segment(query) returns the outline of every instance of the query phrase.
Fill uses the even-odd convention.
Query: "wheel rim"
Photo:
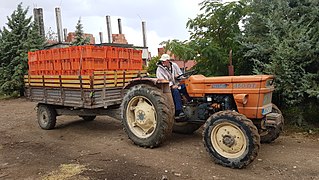
[[[143,96],[136,96],[131,99],[128,104],[126,112],[126,116],[128,125],[130,129],[133,134],[140,138],[147,138],[151,136],[154,132],[156,128],[157,124],[156,118],[157,120],[155,108],[152,102],[147,98]]]
[[[245,152],[247,144],[247,141],[245,136],[242,130],[237,126],[231,123],[226,122],[216,125],[213,129],[211,135],[211,141],[214,148],[218,153],[224,157],[229,158],[235,158],[239,157]]]
[[[46,126],[47,125],[49,121],[47,112],[43,111],[42,111],[39,118],[39,121],[42,126]]]

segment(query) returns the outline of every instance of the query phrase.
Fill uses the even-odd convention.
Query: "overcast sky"
[[[146,20],[147,44],[153,56],[157,54],[157,49],[160,43],[169,39],[175,39],[184,40],[188,39],[189,35],[186,24],[189,18],[195,18],[200,11],[199,3],[204,0],[23,0],[23,8],[29,6],[29,15],[32,15],[34,6],[43,8],[44,14],[44,22],[46,33],[50,26],[57,33],[54,7],[61,7],[62,23],[63,28],[67,28],[69,32],[74,31],[77,21],[80,16],[84,29],[85,33],[90,33],[94,35],[96,43],[100,43],[98,33],[103,32],[104,38],[104,42],[107,42],[106,20],[105,16],[110,14],[112,23],[112,33],[118,33],[117,19],[121,17],[122,23],[122,30],[129,44],[133,44],[137,46],[142,46],[143,42],[142,37],[141,22]],[[0,0],[0,27],[2,28],[7,22],[7,16],[10,16],[22,0]]]

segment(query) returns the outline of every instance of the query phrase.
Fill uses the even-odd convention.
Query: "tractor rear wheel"
[[[261,139],[261,143],[270,143],[277,139],[280,135],[283,129],[284,120],[283,115],[282,117],[282,124],[280,126],[274,127],[269,127],[265,130],[263,130],[260,134]],[[274,103],[272,106],[272,113],[277,113],[282,115],[281,111],[280,110]]]
[[[159,146],[172,132],[173,120],[173,111],[169,106],[168,99],[164,93],[158,88],[143,84],[135,85],[136,86],[131,87],[125,96],[122,103],[121,108],[122,123],[126,132],[128,136],[135,144],[140,146],[145,147],[151,148]]]
[[[245,116],[233,111],[222,111],[214,114],[207,120],[204,126],[203,137],[205,147],[207,151],[213,159],[215,163],[220,164],[227,167],[236,168],[242,168],[246,166],[252,162],[257,156],[259,151],[260,145],[260,137],[258,131],[256,127],[251,120],[247,119]]]
[[[173,127],[173,131],[174,133],[185,134],[191,134],[195,132],[197,130],[203,125],[201,124],[199,124],[187,122],[175,122]]]

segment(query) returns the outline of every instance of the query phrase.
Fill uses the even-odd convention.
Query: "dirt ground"
[[[135,146],[127,137],[123,130],[119,121],[107,116],[101,116],[91,122],[85,122],[78,117],[64,116],[59,117],[55,129],[46,131],[39,128],[36,120],[35,103],[22,98],[10,100],[0,100],[0,179],[110,179],[239,179],[287,179],[291,180],[298,179],[319,179],[319,137],[307,137],[302,134],[292,134],[282,136],[273,143],[269,144],[263,144],[256,160],[246,168],[241,170],[222,167],[213,163],[203,145],[200,130],[192,135],[184,135],[174,134],[161,147],[153,149],[146,149]]]

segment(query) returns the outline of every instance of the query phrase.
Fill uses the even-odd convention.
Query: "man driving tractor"
[[[156,77],[159,79],[164,79],[169,81],[169,85],[171,89],[173,99],[175,107],[175,115],[176,119],[182,118],[186,116],[185,115],[182,108],[182,101],[179,89],[183,88],[184,90],[185,88],[186,87],[181,87],[179,86],[179,82],[177,78],[179,76],[183,73],[179,67],[176,63],[170,61],[170,56],[167,54],[163,54],[159,60],[157,64]]]

